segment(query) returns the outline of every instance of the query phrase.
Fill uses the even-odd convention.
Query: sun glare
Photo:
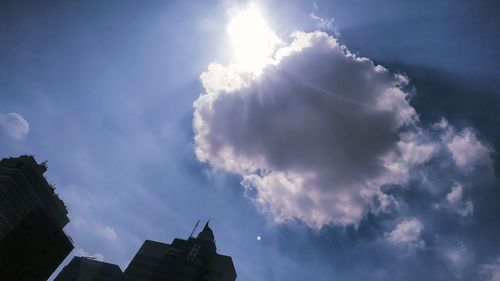
[[[272,56],[276,48],[282,42],[279,38],[268,26],[266,22],[255,6],[251,5],[247,9],[239,11],[232,16],[231,20],[226,29],[231,41],[235,63],[241,70],[251,72],[258,75],[266,65],[272,62]]]

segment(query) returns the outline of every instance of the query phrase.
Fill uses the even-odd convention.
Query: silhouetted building
[[[61,199],[55,194],[54,189],[46,180],[43,174],[47,169],[44,163],[38,164],[32,156],[22,156],[18,158],[6,158],[0,161],[0,280],[33,281],[41,280],[45,281],[53,272],[70,252],[74,248],[71,242],[62,229],[69,221],[66,207]]]
[[[53,281],[118,281],[122,275],[122,271],[117,265],[99,261],[90,258],[84,257],[74,257],[69,264],[64,267],[64,268]]]
[[[213,233],[207,223],[203,229],[196,238],[190,237],[186,240],[180,239],[175,239],[170,245],[168,244],[146,240],[125,271],[123,281],[228,281],[234,281],[237,275],[232,260],[230,256],[221,255],[216,252],[216,247]]]

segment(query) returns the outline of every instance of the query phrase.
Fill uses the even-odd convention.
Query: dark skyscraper
[[[216,252],[215,238],[212,231],[207,223],[203,229],[196,238],[190,236],[188,240],[176,239],[169,245],[169,244],[146,240],[125,271],[123,281],[158,281],[162,280],[169,281],[234,281],[237,275],[232,260],[230,256],[221,255]]]
[[[54,191],[54,187],[49,184],[43,175],[47,168],[45,164],[38,164],[32,156],[22,156],[18,158],[7,158],[0,161],[0,280],[17,281],[31,281],[46,280],[73,249],[73,245],[62,229],[69,221],[66,207],[63,202]]]
[[[69,264],[64,267],[64,268],[54,280],[55,281],[118,281],[122,275],[122,271],[117,265],[99,261],[90,258],[82,257],[74,257]]]

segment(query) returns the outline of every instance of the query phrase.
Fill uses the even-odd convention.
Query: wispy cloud
[[[500,257],[499,257],[489,262],[491,263],[483,264],[482,269],[483,274],[487,276],[487,281],[500,281]]]
[[[0,129],[8,136],[14,139],[19,140],[25,139],[29,132],[30,127],[28,121],[22,116],[18,113],[12,112],[7,113],[0,113]]]
[[[398,224],[396,226],[391,232],[386,235],[388,241],[396,245],[401,245],[413,247],[422,247],[425,245],[423,240],[421,240],[421,233],[424,228],[424,226],[419,220],[415,218],[404,220]]]
[[[106,241],[117,241],[118,237],[113,227],[96,222],[85,219],[81,217],[75,217],[70,221],[71,226],[75,228],[75,230],[81,233],[86,233],[86,235],[96,236]]]

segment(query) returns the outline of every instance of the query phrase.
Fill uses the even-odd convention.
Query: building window
[[[201,247],[199,244],[195,244],[189,253],[187,257],[187,260],[193,261],[195,258]]]

